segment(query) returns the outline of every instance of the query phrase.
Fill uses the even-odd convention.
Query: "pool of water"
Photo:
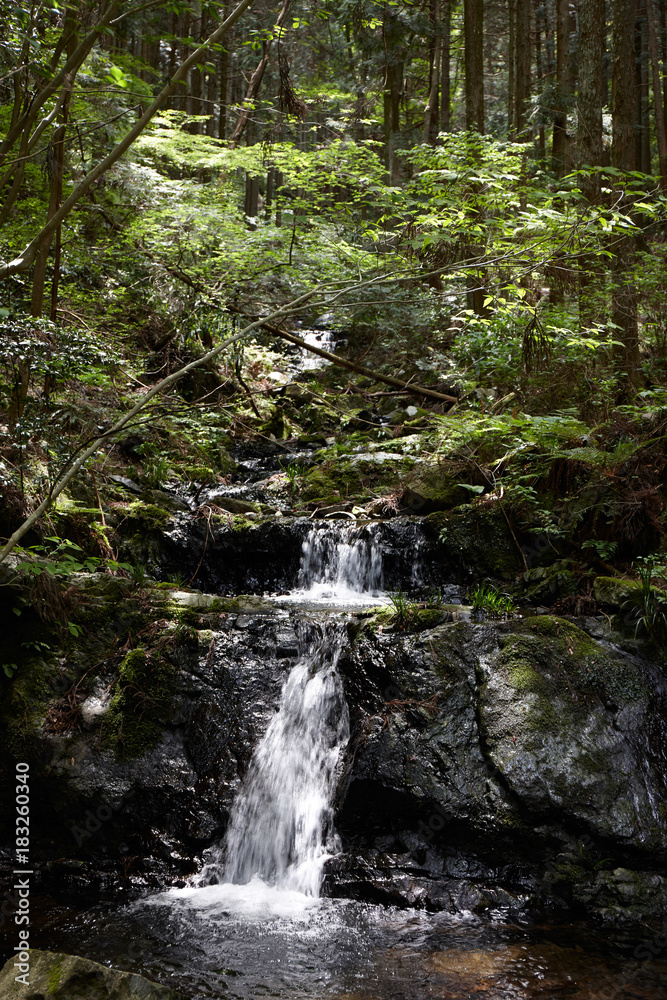
[[[489,918],[467,913],[449,914],[387,908],[351,901],[314,898],[268,886],[256,878],[246,886],[224,884],[166,890],[129,902],[104,900],[85,908],[52,897],[32,900],[36,916],[32,946],[74,953],[171,985],[193,1000],[274,997],[296,1000],[424,1000],[435,997],[451,1000],[531,1000],[537,998],[584,1000],[660,1000],[667,997],[666,937],[647,932],[645,941],[607,933],[583,924],[519,924],[500,912]]]

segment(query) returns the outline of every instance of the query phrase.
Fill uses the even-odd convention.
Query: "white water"
[[[242,919],[298,918],[318,902],[325,860],[340,849],[333,825],[332,799],[335,791],[337,763],[349,737],[349,716],[337,667],[344,635],[341,628],[312,645],[291,670],[283,687],[279,708],[255,750],[242,787],[233,804],[226,841],[226,851],[204,869],[192,887],[170,891],[159,898],[171,897],[210,917],[232,913]]]
[[[375,538],[375,526],[360,527],[339,523],[330,526],[312,528],[303,543],[297,588],[290,596],[294,600],[313,602],[329,602],[335,604],[367,604],[374,599],[380,603],[383,599],[383,581],[381,549]]]
[[[298,892],[318,897],[324,861],[338,848],[333,827],[332,799],[335,788],[335,771],[340,752],[349,738],[348,714],[336,665],[340,655],[340,644],[329,650],[326,639],[303,656],[291,671],[283,689],[280,707],[255,751],[242,789],[233,805],[227,839],[226,881],[236,884],[247,884],[256,876],[279,888]]]
[[[311,330],[301,332],[302,339],[310,345],[331,352],[335,344],[335,335],[330,331]],[[302,353],[301,369],[304,371],[318,369],[329,362],[324,359],[311,353],[304,349],[301,349]]]

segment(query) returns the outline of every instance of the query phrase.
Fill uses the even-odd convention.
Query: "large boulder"
[[[16,958],[10,958],[0,972],[0,996],[5,1000],[185,1000],[184,995],[172,989],[152,982],[137,974],[119,971],[78,956],[30,949],[28,953],[29,961],[16,967]]]
[[[661,914],[667,904],[665,881],[657,875],[667,856],[666,708],[667,688],[664,676],[651,665],[594,640],[574,623],[557,617],[537,616],[501,623],[454,622],[411,636],[376,634],[368,623],[355,648],[341,659],[352,707],[353,730],[339,804],[339,826],[352,859],[330,869],[329,890],[336,894],[336,881],[356,885],[355,894],[389,902],[421,900],[436,909],[438,898],[446,898],[450,879],[462,879],[531,896],[584,906],[609,920],[624,909],[607,898],[618,890],[610,869],[630,870],[621,888],[631,885],[649,914]]]

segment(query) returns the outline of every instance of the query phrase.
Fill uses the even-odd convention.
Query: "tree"
[[[612,45],[612,166],[623,173],[635,170],[635,96],[628,82],[635,58],[634,33],[636,8],[634,0],[613,0]],[[619,355],[619,367],[631,388],[639,384],[639,347],[636,290],[632,273],[635,261],[634,236],[623,235],[616,238],[612,268],[613,287],[612,296],[612,318],[618,338],[622,345]]]
[[[484,9],[482,0],[464,0],[465,83],[466,128],[470,131],[484,132],[484,101],[483,24]]]
[[[187,75],[211,47],[217,44],[254,0],[241,0],[238,6],[214,32],[181,63],[171,79],[120,142],[94,167],[90,170],[65,201],[24,249],[20,255],[13,260],[0,265],[0,279],[27,271],[41,252],[50,244],[54,233],[93,184],[109,170],[131,146]],[[101,20],[89,34],[65,65],[78,68],[97,37],[111,20],[118,4],[114,2]],[[57,89],[52,81],[44,89],[39,99],[40,108]],[[13,134],[15,142],[18,137],[17,127],[12,130],[0,149],[0,155],[11,148],[10,139]],[[24,114],[20,120],[28,127],[30,122],[34,122],[35,114],[31,111]],[[62,70],[55,78],[64,86],[68,75]],[[85,47],[85,55],[80,54]]]

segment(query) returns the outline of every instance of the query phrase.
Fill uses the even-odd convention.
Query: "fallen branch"
[[[307,351],[323,358],[335,365],[392,386],[404,392],[432,399],[438,402],[459,403],[458,397],[441,393],[429,388],[405,382],[391,376],[382,375],[366,367],[309,344],[301,338],[271,323],[266,319],[260,321],[261,327],[273,335],[297,345]],[[162,265],[165,271],[199,293],[207,295],[212,302],[209,290],[200,282],[193,278],[180,268]],[[250,318],[240,308],[227,304],[224,310],[246,318]],[[377,279],[372,279],[364,285],[375,284]]]
[[[459,399],[455,396],[441,393],[427,387],[407,383],[394,377],[381,374],[364,366],[343,358],[335,354],[309,344],[296,335],[289,332],[266,321],[261,321],[262,328],[273,335],[296,345],[307,351],[325,359],[335,365],[392,386],[404,392],[446,403],[458,403]],[[228,306],[229,311],[244,315],[241,310]]]

